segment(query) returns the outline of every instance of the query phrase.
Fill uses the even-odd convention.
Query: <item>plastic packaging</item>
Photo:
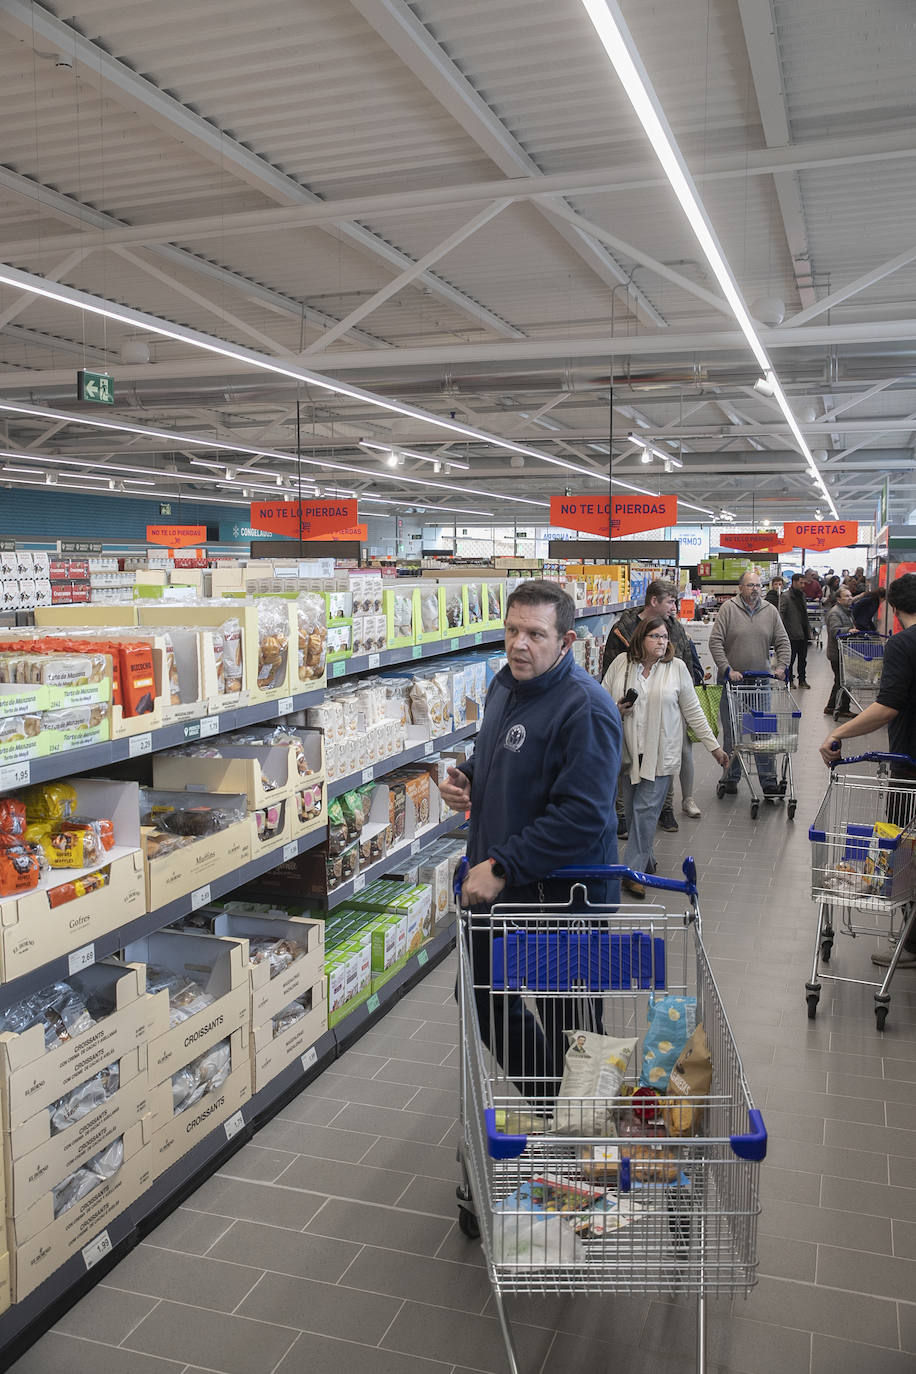
[[[67,1177],[53,1189],[55,1220],[87,1196],[102,1183],[111,1179],[123,1165],[123,1138],[119,1138],[107,1146],[93,1157],[83,1166]]]
[[[281,686],[286,676],[289,639],[289,629],[288,602],[275,598],[265,597],[257,601],[258,635],[259,639],[257,681],[258,688],[265,691]]]
[[[46,1049],[51,1050],[65,1043],[96,1023],[80,995],[66,982],[56,982],[21,1000],[0,1014],[0,1030],[21,1034],[35,1024],[43,1024]]]

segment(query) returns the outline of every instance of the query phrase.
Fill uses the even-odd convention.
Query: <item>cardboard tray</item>
[[[312,985],[312,1009],[281,1035],[274,1037],[271,1021],[253,1028],[251,1039],[251,1068],[254,1092],[259,1091],[288,1065],[307,1051],[328,1028],[326,981],[323,975]]]
[[[300,777],[295,761],[295,750],[284,746],[246,746],[221,740],[218,745],[221,757],[211,758],[180,754],[159,754],[153,757],[153,785],[156,789],[195,791],[223,794],[245,794],[249,810],[263,807],[290,796]],[[265,788],[265,779],[272,785]]]
[[[247,864],[251,858],[252,821],[246,809],[244,796],[230,797],[224,794],[206,794],[213,804],[247,812],[242,818],[221,831],[200,838],[158,857],[148,855],[146,847],[147,833],[140,834],[144,857],[147,909],[152,911],[178,898],[193,892],[212,881]],[[172,793],[179,802],[188,802],[188,793]]]
[[[231,901],[221,908],[203,913],[212,925],[211,935],[243,940],[273,937],[293,941],[305,947],[306,952],[279,975],[271,979],[267,963],[248,963],[251,994],[251,1027],[262,1026],[324,976],[324,921],[303,916],[290,916],[278,908],[251,909],[253,904]]]

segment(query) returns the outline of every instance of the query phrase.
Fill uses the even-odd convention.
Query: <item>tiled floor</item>
[[[459,1234],[455,1220],[456,1022],[452,960],[437,969],[328,1073],[311,1086],[121,1264],[14,1367],[14,1374],[306,1374],[337,1374],[352,1367],[362,1374],[465,1374],[506,1369],[480,1251]],[[697,790],[705,815],[659,841],[662,871],[691,851],[700,863],[704,934],[770,1137],[769,1159],[762,1169],[761,1278],[751,1298],[710,1304],[710,1369],[719,1374],[912,1374],[916,1367],[916,973],[898,974],[886,1034],[876,1034],[869,990],[826,984],[817,1021],[807,1021],[804,993],[813,935],[807,828],[827,781],[815,748],[823,735],[826,665],[815,657],[814,690],[801,694],[804,712],[797,821],[767,808],[751,823],[746,795],[715,801],[713,765],[699,756]],[[694,1369],[692,1305],[664,1300],[545,1299],[510,1302],[524,1374],[686,1374]],[[864,975],[873,944],[845,939],[835,950],[834,967]]]

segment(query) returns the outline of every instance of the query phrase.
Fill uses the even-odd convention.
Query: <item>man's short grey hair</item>
[[[743,585],[750,576],[759,576],[759,573],[754,569],[746,569],[743,573],[739,581],[739,586]]]

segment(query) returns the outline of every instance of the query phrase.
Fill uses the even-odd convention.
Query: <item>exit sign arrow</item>
[[[85,401],[101,404],[114,405],[114,397],[113,380],[109,374],[101,373],[82,369],[77,372],[77,397],[79,401]]]

